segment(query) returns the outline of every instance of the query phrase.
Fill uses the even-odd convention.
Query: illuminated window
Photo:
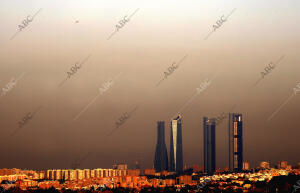
[[[234,138],[234,151],[236,154],[237,150],[237,138]]]
[[[238,155],[234,155],[234,168],[238,168]]]
[[[234,135],[237,135],[237,129],[238,128],[234,127]]]

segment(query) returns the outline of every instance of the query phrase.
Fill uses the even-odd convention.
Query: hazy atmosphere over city
[[[300,33],[299,22],[300,0],[286,0],[202,1],[117,0],[0,0],[0,143],[1,147],[0,168],[26,168],[35,169],[60,168],[70,168],[74,160],[82,159],[81,168],[109,168],[114,163],[126,163],[131,167],[137,160],[143,168],[152,168],[157,138],[157,121],[165,121],[165,140],[169,155],[170,149],[170,122],[179,112],[182,117],[182,132],[183,164],[194,164],[203,165],[203,117],[221,117],[224,112],[227,117],[216,126],[216,168],[228,167],[228,113],[241,113],[243,117],[243,159],[254,167],[262,161],[273,163],[284,160],[292,164],[298,163],[300,159],[299,148],[300,106]],[[120,19],[126,20],[116,30],[116,25]],[[27,24],[20,29],[23,19],[27,17]],[[216,27],[216,20],[223,21]]]

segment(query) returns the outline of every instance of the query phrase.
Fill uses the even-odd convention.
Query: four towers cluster
[[[183,171],[182,127],[182,118],[180,114],[177,117],[171,120],[170,125],[170,159],[168,162],[168,155],[166,146],[165,141],[165,126],[164,121],[157,121],[157,142],[154,161],[154,167],[157,172],[160,172],[165,170],[178,173],[182,173]],[[232,172],[238,172],[242,171],[243,163],[243,125],[242,114],[236,113],[229,113],[228,120],[229,148],[229,170]],[[216,118],[211,118],[203,117],[203,148],[204,168],[204,172],[210,175],[214,174],[216,167]]]

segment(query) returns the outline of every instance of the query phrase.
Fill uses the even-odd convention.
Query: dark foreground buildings
[[[159,121],[158,123],[157,121],[157,142],[155,154],[154,163],[154,167],[157,173],[165,170],[168,170],[168,157],[167,150],[165,142],[165,128],[164,123],[163,121]]]
[[[171,121],[171,125],[170,142],[170,166],[169,170],[174,172],[181,173],[183,170],[183,159],[182,140],[182,120],[180,115],[179,115]]]
[[[229,168],[231,172],[238,172],[242,171],[243,163],[243,137],[242,139],[243,133],[242,114],[233,113],[229,113]]]
[[[214,118],[209,119],[206,117],[204,117],[203,120],[203,125],[204,151],[204,172],[210,175],[211,175],[215,172],[216,164],[216,147],[215,132],[216,122]]]

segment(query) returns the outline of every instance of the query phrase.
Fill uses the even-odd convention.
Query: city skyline
[[[203,117],[217,117],[216,130],[216,168],[229,167],[228,141],[228,113],[241,113],[243,117],[243,160],[249,162],[249,166],[258,166],[261,161],[267,161],[274,164],[281,160],[286,160],[293,165],[299,162],[300,157],[298,153],[299,141],[299,84],[300,58],[298,53],[300,28],[296,24],[298,20],[300,2],[293,0],[285,1],[275,0],[271,2],[257,0],[233,1],[198,1],[168,0],[161,2],[157,0],[100,1],[92,0],[88,2],[61,0],[42,1],[30,0],[23,2],[16,0],[1,0],[0,5],[0,21],[1,25],[0,42],[0,140],[1,150],[0,168],[30,168],[35,169],[58,168],[69,168],[80,163],[81,168],[111,167],[112,163],[128,163],[131,167],[137,160],[141,168],[152,168],[157,136],[156,121],[160,120],[165,122],[165,140],[168,150],[170,146],[169,124],[175,114],[181,113],[184,123],[182,132],[183,150],[183,165],[204,165],[203,150]]]
[[[197,192],[207,192],[207,189],[214,190],[218,190],[230,193],[237,192],[249,192],[250,189],[253,192],[286,192],[287,188],[291,192],[299,188],[300,180],[299,176],[300,172],[300,162],[297,167],[292,168],[286,161],[280,161],[277,168],[270,168],[269,162],[261,162],[261,168],[251,171],[247,170],[240,173],[228,173],[228,171],[218,171],[218,173],[210,176],[204,175],[203,171],[195,168],[191,170],[195,172],[190,176],[190,171],[186,173],[174,175],[174,172],[157,172],[153,169],[145,169],[142,175],[140,170],[128,170],[126,164],[116,164],[114,169],[103,169],[99,168],[95,169],[53,169],[41,171],[0,168],[0,191],[4,192],[8,190],[8,192],[25,192],[34,189],[40,192],[55,192],[78,192],[78,190],[85,192],[90,192],[90,190],[100,193],[106,190],[112,192],[117,192],[121,189],[129,193],[131,189],[137,192],[144,192],[143,190],[149,190],[145,192],[189,192],[187,190],[194,190]]]

